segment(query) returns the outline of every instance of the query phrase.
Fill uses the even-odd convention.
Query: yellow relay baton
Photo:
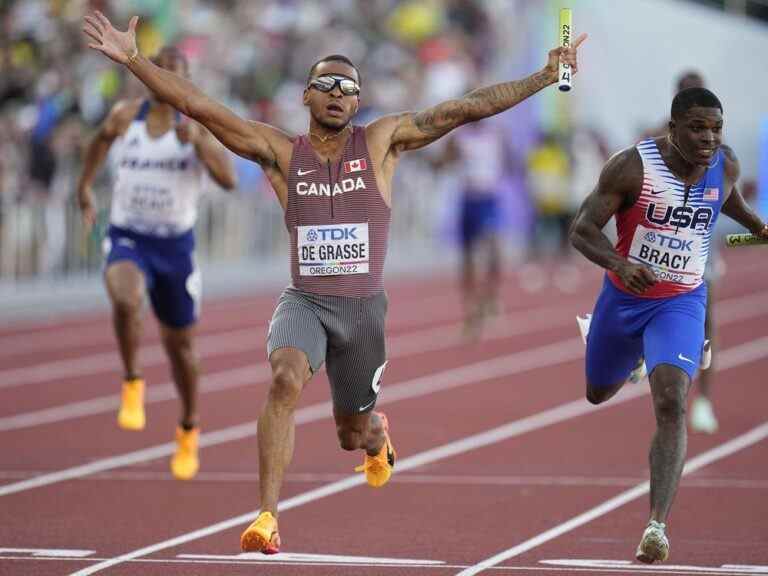
[[[749,233],[737,233],[735,234],[727,234],[725,237],[725,242],[727,246],[732,247],[744,246],[763,245],[768,244],[768,238]]]

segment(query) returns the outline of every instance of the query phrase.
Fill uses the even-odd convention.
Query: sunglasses
[[[359,95],[360,91],[360,87],[357,82],[344,76],[330,75],[323,75],[310,80],[308,85],[322,92],[329,93],[338,85],[343,95]]]

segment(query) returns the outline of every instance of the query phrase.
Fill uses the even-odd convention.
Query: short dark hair
[[[698,107],[719,108],[722,113],[723,109],[722,104],[715,94],[706,88],[698,87],[692,87],[681,91],[673,98],[671,109],[671,117],[674,119],[680,119],[690,109],[694,107]]]
[[[348,57],[338,54],[334,54],[325,57],[317,61],[311,66],[307,79],[307,83],[311,80],[315,73],[317,67],[322,63],[335,61],[344,63],[352,67],[356,71],[358,78],[358,84],[362,84],[362,81],[360,73],[357,67]]]

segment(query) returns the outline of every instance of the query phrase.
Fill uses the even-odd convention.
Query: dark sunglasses
[[[338,85],[343,95],[359,95],[360,91],[360,87],[357,82],[344,76],[330,75],[323,75],[310,80],[308,85],[322,92],[329,93]]]

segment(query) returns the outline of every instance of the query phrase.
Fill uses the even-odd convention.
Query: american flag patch
[[[719,198],[719,188],[705,188],[703,194],[703,200],[710,201],[717,201]]]
[[[367,166],[367,162],[365,158],[362,158],[354,160],[345,162],[343,166],[344,173],[349,173],[362,171],[366,170]]]

